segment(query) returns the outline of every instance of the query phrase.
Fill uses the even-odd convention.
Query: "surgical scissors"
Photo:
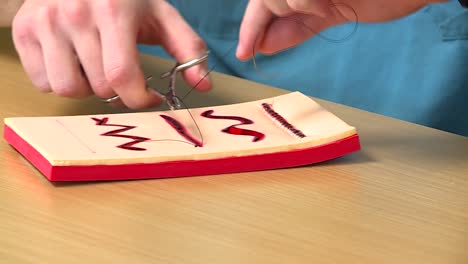
[[[205,54],[200,57],[193,59],[183,63],[178,63],[169,71],[164,73],[159,77],[162,79],[169,77],[169,91],[165,94],[163,96],[168,106],[171,110],[180,109],[181,107],[181,103],[179,98],[176,94],[176,83],[177,73],[185,70],[189,68],[200,64],[207,60],[209,55],[209,50]],[[111,103],[121,98],[118,94],[112,97],[105,99],[101,99],[101,101],[107,103]],[[146,82],[153,78],[150,76],[146,78]]]
[[[162,79],[169,77],[169,90],[164,96],[167,104],[171,110],[177,109],[181,109],[181,103],[179,98],[176,94],[176,81],[177,73],[185,70],[189,68],[200,64],[207,60],[209,55],[209,50],[203,56],[188,61],[184,63],[178,63],[169,71],[163,74],[159,77]]]

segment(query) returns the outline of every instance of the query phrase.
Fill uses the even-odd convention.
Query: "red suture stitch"
[[[183,137],[194,144],[196,148],[197,147],[203,147],[203,143],[193,137],[189,134],[187,130],[180,122],[173,118],[169,116],[165,115],[159,115],[173,128]]]
[[[234,125],[233,125],[226,128],[221,131],[228,134],[239,135],[245,135],[252,136],[254,137],[252,141],[255,142],[262,140],[266,137],[265,136],[264,134],[256,131],[245,129],[239,128],[236,126],[243,125],[251,124],[255,123],[251,120],[246,118],[234,116],[217,116],[213,115],[214,110],[207,110],[201,114],[201,116],[212,119],[226,119],[239,121],[242,123]]]
[[[276,120],[284,127],[290,131],[290,132],[299,137],[302,138],[306,137],[306,135],[301,131],[297,129],[278,113],[275,111],[273,109],[270,104],[264,103],[262,103],[262,106],[265,111]]]
[[[121,129],[118,129],[106,132],[100,135],[104,136],[117,137],[132,139],[133,141],[128,142],[124,144],[117,146],[119,148],[135,151],[146,151],[146,149],[145,148],[135,147],[136,144],[150,140],[149,138],[137,136],[129,135],[125,135],[119,134],[135,128],[136,128],[136,126],[132,126],[115,124],[108,124],[109,118],[105,117],[106,118],[92,118],[96,123],[97,126],[104,126],[121,127]]]

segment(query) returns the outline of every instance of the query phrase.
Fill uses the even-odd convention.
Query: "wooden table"
[[[0,147],[0,263],[17,263],[209,263],[417,263],[468,263],[468,142],[467,138],[396,120],[317,99],[322,105],[358,129],[362,142],[362,151],[333,161],[307,167],[250,173],[173,179],[118,182],[51,184],[2,139]],[[92,98],[81,102],[37,93],[24,73],[5,30],[0,32],[0,117],[66,115],[109,113],[118,111]],[[193,94],[188,101],[189,106],[213,105],[247,101],[279,95],[285,91],[214,73],[215,90],[208,94]],[[145,68],[152,73],[162,73],[171,66],[168,61],[143,56]]]

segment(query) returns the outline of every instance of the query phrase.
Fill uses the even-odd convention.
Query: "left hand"
[[[255,50],[267,54],[271,54],[291,47],[303,42],[325,28],[348,21],[343,16],[338,9],[331,6],[329,0],[250,0],[241,25],[238,48],[236,54],[239,59],[244,60],[250,59],[253,55],[253,48],[255,44]]]
[[[327,28],[357,19],[361,22],[371,23],[388,21],[405,16],[431,3],[445,2],[449,0],[414,0],[410,1],[404,0],[342,0],[335,4],[330,0],[250,0],[241,25],[238,48],[236,54],[240,60],[249,60],[254,54],[253,50],[268,54],[272,54],[294,46],[301,43]]]

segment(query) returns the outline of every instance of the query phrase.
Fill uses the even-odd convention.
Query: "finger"
[[[146,88],[145,79],[142,71],[140,65],[136,43],[137,29],[137,17],[132,9],[125,6],[115,6],[121,2],[115,1],[102,1],[104,4],[96,14],[103,15],[96,18],[98,22],[98,26],[101,38],[101,47],[103,59],[103,67],[106,79],[110,86],[120,97],[120,98],[127,107],[134,109],[146,108],[161,103],[161,98],[154,90]]]
[[[84,77],[81,71],[79,62],[77,58],[71,43],[66,38],[64,34],[58,26],[55,20],[56,18],[56,10],[52,9],[40,9],[40,17],[43,23],[38,30],[41,44],[44,56],[45,66],[50,84],[53,92],[61,96],[80,98],[91,94],[91,90],[87,81]]]
[[[306,14],[316,15],[320,17],[324,18],[330,15],[331,11],[329,7],[329,2],[326,0],[286,0],[289,7],[296,12]]]
[[[264,33],[269,24],[273,18],[273,13],[263,4],[262,0],[251,0],[247,7],[241,24],[239,36],[239,42],[236,53],[237,58],[241,60],[247,60],[254,56],[256,50],[258,50],[260,44],[263,38]]]
[[[291,9],[286,0],[262,0],[265,6],[274,14],[281,17],[291,15],[289,14],[294,13],[294,10]]]
[[[109,98],[115,95],[115,93],[109,84],[105,76],[104,72],[102,50],[98,32],[96,31],[92,31],[90,32],[86,32],[78,36],[74,39],[75,49],[91,88],[96,95],[101,98]]]
[[[91,90],[87,81],[84,77],[80,68],[79,62],[70,43],[62,39],[55,39],[51,36],[44,36],[42,43],[44,52],[46,70],[50,85],[54,93],[61,96],[77,98],[82,98],[91,94]]]
[[[30,16],[25,16],[18,13],[13,22],[12,27],[12,33],[14,44],[24,69],[34,85],[42,92],[51,92],[50,85],[47,77],[47,73],[45,68],[44,59],[41,47],[32,27],[33,24]]]
[[[94,93],[101,98],[109,98],[115,96],[115,93],[109,85],[105,77],[102,59],[102,50],[99,33],[92,18],[90,8],[86,2],[82,1],[60,1],[61,14],[61,21],[65,21],[64,26],[70,35],[74,45],[75,50],[87,79]]]
[[[273,54],[297,45],[312,37],[328,27],[342,23],[347,21],[333,12],[332,15],[324,19],[314,15],[305,15],[299,14],[287,17],[277,18],[271,23],[265,33],[263,40],[259,49],[263,54]]]
[[[15,41],[15,45],[24,69],[34,86],[41,92],[48,93],[52,91],[50,86],[45,67],[44,59],[43,55],[42,50],[38,41],[34,40],[35,41],[25,42],[21,40],[18,40],[18,37],[14,37]]]
[[[192,29],[174,8],[164,1],[158,1],[158,4],[153,7],[154,11],[153,12],[155,17],[159,17],[161,26],[160,39],[162,45],[169,54],[181,63],[203,56],[206,52],[207,48],[205,43]],[[210,89],[212,85],[210,78],[208,78],[208,71],[207,62],[189,68],[183,72],[183,77],[189,85],[200,91],[206,91]]]

